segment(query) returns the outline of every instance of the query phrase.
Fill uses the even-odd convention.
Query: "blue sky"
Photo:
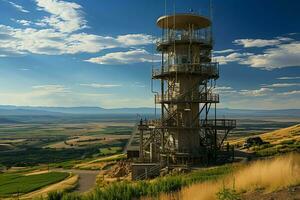
[[[153,96],[150,85],[151,66],[159,66],[159,57],[155,51],[154,40],[160,36],[160,31],[155,22],[158,17],[165,14],[165,0],[128,0],[124,1],[114,0],[105,1],[101,0],[0,0],[0,105],[11,105],[50,106],[99,106],[108,108],[153,106]],[[300,108],[300,0],[213,0],[213,8],[214,60],[220,61],[220,68],[221,76],[217,83],[216,91],[221,94],[221,107],[253,109],[263,109]],[[208,14],[208,0],[175,0],[176,12],[188,12],[190,8],[204,15]],[[174,0],[167,0],[167,14],[173,13]]]

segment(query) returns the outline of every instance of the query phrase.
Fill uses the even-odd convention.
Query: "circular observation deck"
[[[206,17],[198,15],[192,14],[176,14],[174,15],[168,15],[158,18],[157,23],[158,26],[163,29],[185,30],[189,30],[191,28],[193,28],[195,30],[209,27],[211,25],[211,21]]]
[[[171,48],[174,44],[175,45],[177,46],[190,44],[191,46],[195,45],[200,47],[201,49],[212,50],[212,42],[211,38],[196,37],[198,36],[196,35],[197,36],[179,37],[167,37],[159,39],[156,43],[156,47],[157,51],[167,51],[170,46]]]
[[[164,66],[164,68],[154,68],[152,71],[152,78],[155,79],[168,79],[168,77],[173,76],[177,76],[181,74],[186,75],[194,75],[200,77],[198,78],[207,79],[215,79],[215,80],[219,78],[219,64],[216,62],[210,62],[208,63],[203,63],[185,64],[181,64]]]

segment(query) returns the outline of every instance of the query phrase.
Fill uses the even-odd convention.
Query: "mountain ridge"
[[[89,106],[67,107],[57,107],[35,106],[20,106],[4,105],[0,105],[0,115],[53,115],[76,114],[154,114],[155,109],[150,107],[126,108],[106,108]],[[218,108],[217,111],[218,115],[226,115],[230,116],[232,115],[237,116],[242,115],[246,115],[253,116],[251,115],[260,116],[291,116],[300,117],[300,109],[276,109],[272,110],[254,109],[256,110],[250,109],[240,109],[222,108]],[[161,109],[157,109],[158,115]]]

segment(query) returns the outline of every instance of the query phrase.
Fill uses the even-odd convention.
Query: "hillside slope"
[[[298,124],[293,126],[273,131],[257,135],[258,136],[267,144],[265,144],[257,146],[253,146],[249,148],[244,150],[252,152],[254,152],[259,156],[269,156],[276,155],[289,152],[300,152],[300,124]],[[242,137],[242,138],[231,140],[228,142],[238,148],[241,148],[248,137]]]
[[[272,144],[278,144],[282,142],[287,141],[293,140],[300,141],[300,124],[299,124],[285,128],[279,129],[274,131],[263,133],[256,136],[258,136],[262,138],[263,140]],[[230,140],[229,139],[230,144],[235,145],[242,145],[248,137],[241,137],[241,138]]]

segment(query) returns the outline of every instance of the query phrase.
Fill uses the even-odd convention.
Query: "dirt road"
[[[67,172],[71,172],[74,174],[79,176],[78,186],[75,190],[75,191],[80,192],[85,192],[91,189],[95,186],[96,178],[100,171],[98,170],[85,170],[69,169],[71,170],[63,169],[51,169],[51,171]]]

